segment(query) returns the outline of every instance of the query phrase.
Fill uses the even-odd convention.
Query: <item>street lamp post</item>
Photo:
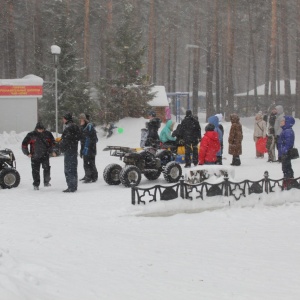
[[[54,58],[55,76],[55,117],[56,127],[55,125],[56,133],[56,137],[58,137],[58,103],[57,86],[57,74],[58,60],[58,56],[59,56],[61,52],[61,48],[60,47],[56,45],[52,45],[51,48],[51,52]]]

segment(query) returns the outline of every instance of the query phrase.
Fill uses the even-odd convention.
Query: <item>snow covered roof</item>
[[[31,74],[26,76],[22,78],[14,79],[0,79],[0,98],[8,98],[6,97],[13,98],[26,98],[31,97],[38,98],[42,97],[43,93],[43,79],[37,76]]]
[[[266,93],[264,92],[265,86],[265,84],[262,85],[257,87],[257,95],[261,95],[262,96]],[[290,80],[291,88],[291,94],[295,94],[296,86],[296,80]],[[284,81],[285,80],[281,80],[280,83],[280,94],[283,95],[285,94]],[[247,92],[245,93],[236,94],[235,96],[247,96]],[[254,89],[250,91],[249,90],[249,95],[254,95]],[[276,80],[276,92],[277,94],[278,87],[278,83]],[[271,82],[269,82],[269,92],[271,87]]]
[[[39,77],[32,74],[28,75],[26,75],[26,76],[22,78],[12,79],[0,79],[0,87],[1,85],[4,86],[42,86],[43,84],[43,79]]]
[[[150,101],[148,103],[150,106],[155,107],[164,107],[169,106],[169,104],[167,94],[165,88],[165,86],[153,86],[150,92],[155,94],[154,98]]]

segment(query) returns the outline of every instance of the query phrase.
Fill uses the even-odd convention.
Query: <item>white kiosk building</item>
[[[30,131],[34,129],[38,119],[38,99],[42,97],[43,89],[43,79],[34,75],[28,75],[19,79],[0,79],[0,133],[14,131],[18,133],[24,131]]]

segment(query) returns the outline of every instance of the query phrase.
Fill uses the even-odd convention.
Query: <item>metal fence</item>
[[[173,200],[180,197],[184,199],[194,200],[194,198],[203,200],[208,197],[218,196],[222,196],[226,197],[233,196],[236,201],[240,200],[242,197],[246,197],[251,194],[273,193],[277,189],[281,190],[300,189],[300,177],[291,179],[277,179],[279,180],[270,179],[268,171],[265,171],[263,179],[257,181],[245,180],[241,182],[233,182],[229,180],[227,172],[226,174],[225,172],[223,181],[218,183],[210,183],[203,181],[198,184],[190,184],[185,182],[183,178],[176,184],[168,186],[156,185],[149,188],[142,188],[134,186],[131,189],[131,196],[132,204],[145,204],[151,202]]]

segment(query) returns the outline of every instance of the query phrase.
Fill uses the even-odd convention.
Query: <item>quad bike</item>
[[[102,151],[110,151],[110,155],[119,157],[125,164],[124,168],[118,164],[110,164],[104,169],[103,175],[105,182],[110,185],[118,185],[121,183],[126,187],[136,186],[140,183],[142,173],[149,180],[154,180],[158,179],[162,172],[166,181],[170,183],[178,182],[182,174],[181,166],[176,161],[175,163],[176,154],[169,149],[162,149],[158,150],[152,147],[145,147],[144,149],[140,150],[133,148],[117,146],[108,146]]]
[[[20,176],[17,170],[16,169],[16,164],[15,157],[11,149],[6,149],[4,150],[0,150],[0,188],[7,189],[13,188],[18,186],[20,182]]]

